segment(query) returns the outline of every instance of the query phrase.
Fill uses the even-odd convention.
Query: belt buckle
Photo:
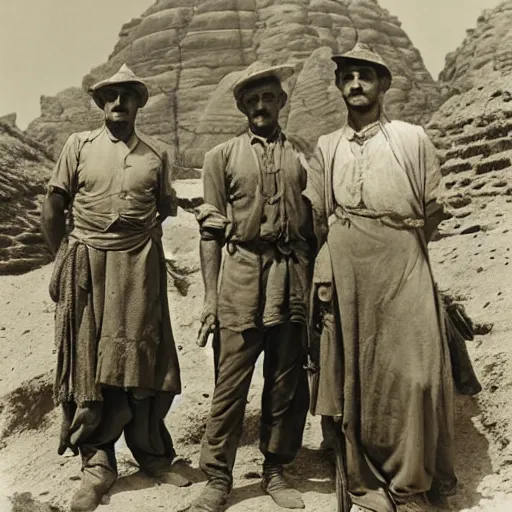
[[[280,253],[286,256],[290,256],[291,255],[293,251],[291,247],[287,244],[281,240],[280,239],[277,243],[277,247]]]

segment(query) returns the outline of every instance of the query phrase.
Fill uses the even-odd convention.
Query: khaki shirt
[[[229,250],[224,254],[218,302],[218,317],[220,326],[237,332],[256,327],[267,327],[288,321],[303,323],[307,322],[307,303],[311,252],[309,243],[313,237],[312,217],[309,205],[302,195],[308,180],[300,152],[281,131],[273,139],[265,140],[248,131],[214,148],[206,154],[203,169],[204,195],[205,204],[199,208],[197,217],[202,231],[226,232],[226,240],[234,250]],[[276,247],[281,243],[291,249],[294,256],[283,256]]]
[[[159,224],[158,219],[162,213],[176,215],[176,204],[171,184],[171,175],[168,155],[148,139],[134,133],[127,143],[116,139],[104,125],[97,130],[72,134],[68,139],[55,166],[49,185],[50,189],[57,188],[65,191],[71,201],[70,211],[74,227],[71,236],[99,249],[126,249],[143,242],[149,236],[149,232]]]
[[[268,141],[248,131],[220,145],[206,153],[203,167],[204,199],[206,205],[212,206],[223,216],[227,217],[229,224],[228,240],[232,242],[255,242],[259,241],[272,242],[279,240],[290,242],[306,242],[312,235],[310,216],[307,203],[302,196],[307,180],[306,172],[299,158],[299,153],[283,133],[279,132],[275,138]]]

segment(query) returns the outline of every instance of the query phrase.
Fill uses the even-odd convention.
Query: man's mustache
[[[126,109],[125,109],[121,107],[116,107],[112,109],[112,112],[126,113]]]
[[[354,89],[349,92],[349,97],[361,96],[365,96],[362,90],[360,89]]]
[[[264,110],[259,110],[255,112],[252,117],[257,117],[261,116],[264,117],[268,117],[270,115],[268,111]]]

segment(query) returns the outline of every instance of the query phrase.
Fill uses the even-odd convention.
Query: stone
[[[50,156],[44,147],[21,131],[12,123],[0,119],[0,274],[17,274],[26,272],[49,262],[52,258],[46,246],[39,227],[39,212],[41,202],[53,163]]]
[[[319,135],[337,128],[344,119],[344,106],[339,92],[333,85],[333,66],[330,55],[349,50],[357,40],[369,43],[384,57],[396,77],[386,98],[386,108],[390,117],[421,123],[426,122],[440,102],[440,90],[424,66],[421,56],[401,27],[398,19],[379,6],[376,0],[207,0],[159,0],[138,17],[123,25],[116,45],[107,61],[91,70],[83,79],[81,88],[69,88],[52,97],[41,97],[41,116],[29,125],[27,133],[48,146],[56,157],[71,132],[92,129],[101,122],[102,116],[85,91],[91,84],[112,74],[125,62],[134,72],[148,81],[152,97],[142,112],[137,123],[141,130],[175,146],[185,167],[201,168],[205,152],[244,128],[244,118],[234,104],[231,87],[237,73],[257,60],[272,64],[289,62],[297,67],[297,75],[289,84],[290,103],[284,111],[281,121],[283,128],[297,133],[314,145]]]
[[[444,68],[438,78],[444,101],[427,125],[427,130],[442,156],[443,191],[442,196],[449,209],[460,207],[456,197],[493,197],[507,194],[512,168],[512,106],[510,102],[512,95],[512,83],[509,75],[512,70],[512,0],[506,0],[495,8],[484,11],[477,21],[475,29],[469,30],[459,48],[447,55]]]

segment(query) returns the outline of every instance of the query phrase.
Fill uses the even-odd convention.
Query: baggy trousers
[[[117,478],[117,466],[114,445],[123,432],[129,449],[142,470],[155,475],[169,467],[175,456],[172,440],[163,420],[170,408],[174,395],[170,393],[161,393],[143,398],[138,398],[133,392],[118,388],[106,387],[102,389],[103,399],[101,406],[101,420],[98,427],[78,446],[82,457],[83,485],[106,492]]]
[[[309,403],[309,391],[305,365],[305,328],[302,324],[288,322],[264,329],[251,329],[241,332],[235,332],[228,329],[220,329],[216,358],[216,383],[213,396],[210,416],[203,441],[200,459],[200,466],[210,480],[222,482],[230,487],[232,483],[232,474],[236,453],[243,429],[243,421],[249,389],[256,362],[260,354],[264,351],[262,408],[260,438],[260,449],[267,461],[276,464],[288,464],[295,458],[302,444],[302,439]]]

